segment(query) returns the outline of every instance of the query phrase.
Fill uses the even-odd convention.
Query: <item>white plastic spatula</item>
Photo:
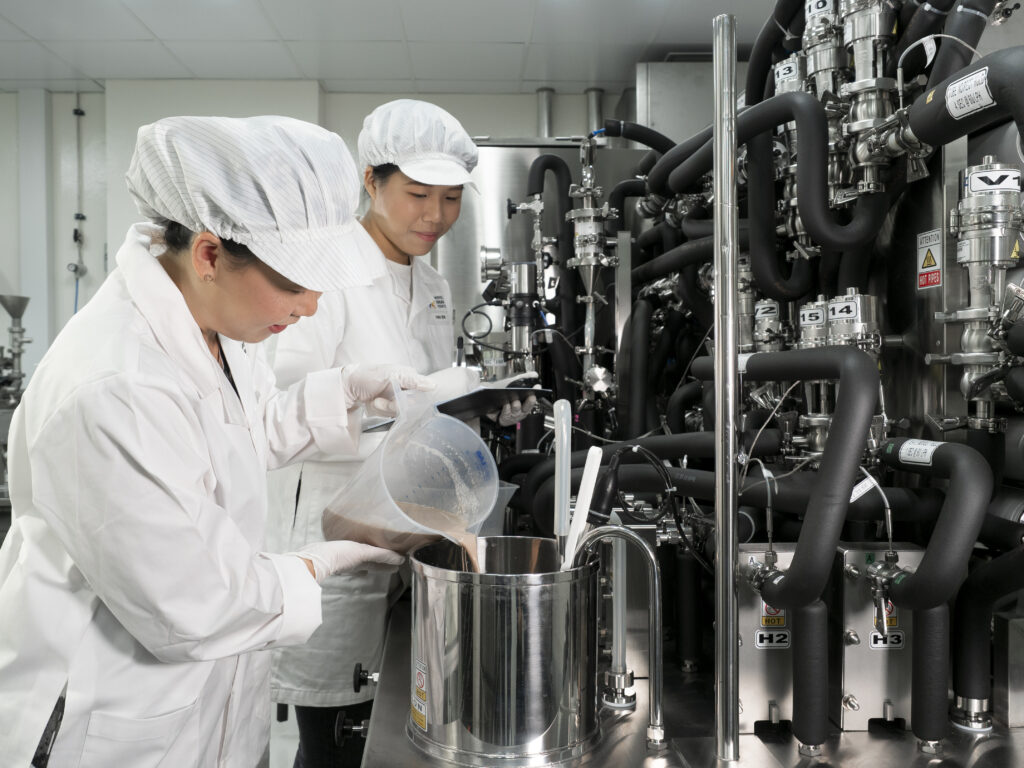
[[[593,493],[596,483],[603,454],[601,449],[597,447],[591,447],[588,452],[573,514],[571,520],[561,570],[565,571],[571,568],[579,540],[586,524]]]

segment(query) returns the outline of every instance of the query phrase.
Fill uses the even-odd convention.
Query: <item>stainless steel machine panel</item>
[[[845,731],[867,730],[869,718],[904,718],[909,725],[910,716],[912,620],[910,611],[888,605],[888,632],[883,635],[874,628],[874,610],[867,575],[867,565],[884,559],[885,549],[875,544],[851,544],[841,543],[835,559],[831,583],[828,592],[830,631],[829,661],[830,665],[830,719]],[[920,563],[924,551],[909,544],[893,545],[899,554],[899,566],[914,570]]]
[[[739,725],[741,733],[753,733],[755,721],[790,720],[792,715],[792,673],[791,628],[786,611],[767,606],[756,591],[743,579],[739,579],[737,588],[740,643],[739,654],[739,693],[741,705]],[[766,546],[750,544],[739,547],[739,562],[742,567],[753,560],[764,564]],[[783,571],[791,564],[794,548],[790,542],[774,546],[778,557],[777,566]]]
[[[995,719],[1012,728],[1024,726],[1024,617],[1010,613],[998,613],[994,615],[993,681],[993,714]]]

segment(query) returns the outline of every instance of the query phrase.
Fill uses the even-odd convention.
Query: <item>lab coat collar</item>
[[[116,262],[123,275],[128,292],[138,310],[152,329],[156,340],[172,359],[176,360],[194,381],[202,398],[219,389],[222,375],[182,294],[150,250],[153,236],[160,233],[160,228],[150,223],[140,223],[132,226],[116,256]]]

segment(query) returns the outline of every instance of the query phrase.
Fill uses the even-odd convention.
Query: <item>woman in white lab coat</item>
[[[465,186],[472,185],[470,173],[477,163],[477,148],[457,120],[443,109],[423,101],[397,100],[378,107],[366,118],[358,140],[364,187],[371,201],[362,221],[362,236],[374,254],[367,258],[384,273],[369,286],[353,287],[324,297],[317,316],[303,319],[293,334],[277,339],[273,366],[280,382],[293,382],[309,372],[351,363],[380,362],[406,364],[424,375],[451,367],[454,353],[452,303],[448,283],[429,263],[427,254],[458,218]],[[351,678],[356,662],[373,671],[379,668],[390,600],[402,585],[395,568],[390,573],[348,574],[327,580],[323,594],[324,622],[305,646],[275,651],[271,693],[277,702],[295,705],[301,741],[294,765],[311,768],[360,765],[363,739],[351,739],[344,748],[334,747],[334,722],[340,707],[356,722],[368,717],[374,693],[370,685],[354,693]],[[357,458],[330,463],[308,462],[270,475],[271,517],[277,519],[281,548],[289,549],[323,539],[320,520],[325,506],[384,437],[366,433]],[[522,414],[503,413],[503,423],[513,424]]]
[[[347,412],[361,402],[386,394],[388,375],[397,372],[404,387],[423,384],[410,369],[354,368],[316,372],[279,391],[256,343],[315,312],[319,291],[367,282],[376,276],[374,263],[361,263],[351,247],[359,175],[341,139],[316,126],[282,117],[243,118],[170,118],[142,128],[126,180],[148,223],[133,225],[116,256],[117,266],[90,303],[63,328],[37,369],[14,417],[8,446],[13,523],[0,554],[0,752],[2,765],[94,768],[255,767],[264,752],[269,734],[268,655],[256,651],[304,641],[321,621],[319,582],[334,573],[401,562],[396,554],[350,542],[322,542],[282,556],[263,552],[266,469],[329,451],[353,450]]]

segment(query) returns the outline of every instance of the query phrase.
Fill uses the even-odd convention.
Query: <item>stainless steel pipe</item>
[[[580,541],[573,560],[574,569],[578,569],[584,564],[598,542],[604,539],[620,539],[633,543],[641,550],[648,567],[649,609],[649,707],[650,711],[647,740],[649,746],[658,747],[664,744],[665,740],[662,700],[663,669],[661,595],[660,573],[655,552],[643,538],[631,530],[620,526],[603,526],[589,531]]]
[[[714,345],[715,391],[715,497],[716,531],[715,628],[716,717],[715,754],[720,761],[736,761],[739,757],[739,669],[736,565],[738,546],[736,523],[738,508],[736,459],[738,448],[736,427],[739,409],[737,300],[738,222],[736,164],[736,61],[735,16],[722,13],[713,20],[713,82],[714,104],[713,153],[715,308]]]
[[[546,87],[536,89],[537,99],[537,136],[543,138],[553,136],[553,121],[552,114],[554,89]]]

